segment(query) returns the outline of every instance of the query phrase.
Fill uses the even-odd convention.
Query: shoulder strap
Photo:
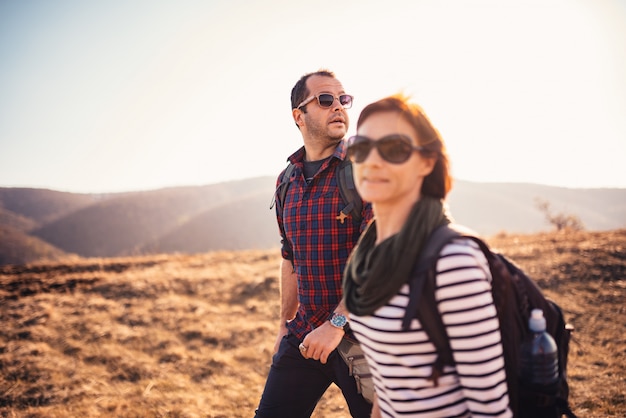
[[[270,209],[272,209],[276,204],[277,210],[281,210],[290,182],[291,176],[296,166],[292,163],[290,161],[282,175],[280,184],[278,185],[273,197],[272,204],[271,202]]]
[[[453,239],[461,235],[458,232],[446,225],[439,227],[432,232],[417,261],[414,268],[409,282],[410,290],[410,296],[405,316],[402,325],[403,330],[409,330],[411,320],[415,317],[418,312],[418,306],[422,304],[421,301],[426,282],[435,279],[436,267],[438,256],[444,246]]]
[[[352,213],[353,222],[360,224],[362,217],[363,202],[356,189],[353,177],[352,166],[351,162],[347,157],[337,166],[337,180],[340,193],[343,200],[346,205],[340,212],[347,216],[350,213]]]
[[[360,224],[362,217],[363,202],[356,189],[353,177],[351,161],[346,158],[337,166],[336,173],[337,182],[341,197],[346,206],[340,211],[346,216],[352,213],[352,218],[354,223]],[[274,194],[270,209],[276,206],[280,211],[289,187],[292,174],[295,168],[294,164],[290,162],[286,168],[281,178],[281,181]]]
[[[473,238],[477,242],[483,251],[488,250],[484,243],[473,235],[470,231],[455,225],[443,225],[433,231],[419,257],[409,281],[409,300],[402,326],[404,330],[409,329],[411,320],[415,317],[419,319],[423,328],[436,348],[438,355],[432,371],[431,379],[438,385],[438,377],[442,374],[444,365],[455,365],[447,334],[434,297],[422,297],[422,295],[434,296],[436,285],[436,266],[439,255],[444,246],[456,238],[463,237]]]

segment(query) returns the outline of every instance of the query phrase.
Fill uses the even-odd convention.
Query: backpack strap
[[[354,224],[360,224],[362,219],[363,202],[356,189],[353,177],[352,165],[350,160],[346,158],[336,167],[336,178],[341,197],[346,206],[340,211],[346,218],[352,212],[352,219]],[[275,204],[278,211],[282,210],[283,205],[295,166],[294,164],[290,162],[283,174],[275,192],[270,207],[271,210]]]
[[[338,165],[336,179],[337,177],[338,187],[343,201],[346,205],[340,212],[346,216],[352,213],[352,219],[354,224],[360,224],[362,219],[363,202],[356,189],[353,177],[352,163],[347,157]]]
[[[409,299],[402,325],[402,330],[409,330],[411,319],[417,317],[430,340],[434,344],[438,354],[430,378],[438,386],[438,377],[442,374],[444,365],[453,365],[454,361],[442,318],[439,314],[434,297],[422,297],[422,295],[433,295],[436,283],[436,264],[442,248],[449,242],[461,234],[448,226],[444,225],[437,228],[432,232],[425,245],[413,270],[409,283]]]
[[[282,205],[284,201],[291,179],[292,174],[295,168],[295,164],[290,162],[283,173],[281,180],[274,194],[273,199],[271,203],[270,208],[271,209],[276,205],[277,210],[280,211],[282,210]]]
[[[276,205],[276,213],[282,213],[283,209],[283,205],[288,188],[291,182],[291,178],[295,167],[294,163],[289,162],[280,179],[280,182],[275,191],[269,208],[270,210]],[[293,256],[293,252],[291,246],[286,238],[281,238],[281,242],[283,249]],[[279,225],[281,237],[285,237],[286,236],[283,225]],[[293,257],[290,258],[293,264]]]
[[[422,327],[437,350],[438,355],[432,369],[432,373],[429,379],[438,385],[438,378],[442,375],[445,364],[451,366],[455,364],[443,321],[439,313],[434,296],[436,285],[436,265],[442,248],[456,238],[464,237],[473,238],[472,232],[456,225],[444,225],[437,228],[432,232],[425,245],[413,270],[409,283],[409,299],[402,325],[402,330],[408,330],[412,319],[417,317]],[[485,244],[478,240],[482,251],[487,248]]]
[[[409,282],[410,294],[405,316],[402,323],[402,329],[406,331],[410,328],[410,323],[417,313],[426,283],[429,279],[434,279],[434,274],[436,271],[436,263],[442,248],[451,240],[459,236],[457,232],[449,227],[448,224],[437,228],[432,232],[420,254],[417,262],[411,274]]]

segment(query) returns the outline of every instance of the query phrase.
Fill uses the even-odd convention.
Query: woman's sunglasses
[[[385,161],[395,164],[400,164],[406,162],[410,157],[414,151],[423,151],[426,149],[421,146],[414,146],[411,140],[408,136],[400,134],[393,134],[384,137],[378,140],[373,140],[367,137],[358,135],[351,137],[348,141],[347,155],[350,160],[356,163],[361,163],[365,161],[373,148],[376,148],[379,154]]]
[[[318,103],[320,107],[325,108],[329,108],[334,104],[336,97],[343,108],[347,109],[351,108],[353,100],[353,96],[347,94],[343,94],[338,97],[328,93],[323,93],[316,96],[311,96],[298,105],[297,108],[299,109],[306,105],[312,101],[317,98]]]

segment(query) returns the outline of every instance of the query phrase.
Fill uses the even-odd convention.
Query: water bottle
[[[523,382],[532,386],[546,387],[554,385],[558,379],[558,359],[557,346],[554,340],[550,334],[546,332],[546,322],[541,309],[534,309],[529,320],[530,338],[522,343],[521,352],[521,375]]]

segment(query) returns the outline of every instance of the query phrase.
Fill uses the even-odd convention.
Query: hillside
[[[236,418],[253,416],[268,371],[278,315],[278,250],[268,250],[104,259],[85,259],[70,263],[44,263],[0,267],[0,411],[0,416],[43,418],[90,417],[186,417]],[[626,417],[626,308],[626,229],[605,232],[549,233],[530,235],[501,234],[487,240],[537,279],[542,289],[562,306],[575,331],[569,358],[569,376],[572,406],[579,417]],[[314,413],[315,418],[346,418],[350,415],[336,387],[329,390]]]
[[[228,204],[238,205],[240,201],[253,194],[258,194],[259,189],[267,189],[268,180],[256,179],[245,181],[231,182],[199,187],[184,187],[126,194],[119,197],[113,197],[96,205],[91,205],[33,231],[32,234],[66,251],[74,252],[83,256],[116,256],[133,254],[152,243],[159,241],[162,236],[172,234],[177,228],[181,228],[208,210]],[[214,245],[224,241],[224,236],[210,235],[206,238]],[[225,220],[216,218],[209,220],[213,224],[219,224]],[[175,249],[181,252],[190,252],[184,245]],[[235,248],[223,247],[228,250]],[[202,251],[210,249],[205,247]]]
[[[198,215],[168,234],[163,235],[153,242],[141,248],[139,253],[172,253],[176,252],[195,253],[222,250],[264,249],[275,247],[279,245],[278,228],[274,213],[268,209],[270,200],[264,191],[259,194],[254,195],[210,209]]]
[[[7,237],[6,231],[11,230],[12,256],[3,255],[7,246],[0,247],[0,260],[12,259],[12,263],[23,263],[41,259],[41,242],[55,249],[59,254],[66,253],[89,257],[110,257],[161,253],[199,253],[211,250],[268,249],[279,245],[276,222],[269,206],[276,183],[274,177],[261,177],[202,186],[170,188],[150,191],[97,195],[73,194],[47,190],[0,188],[0,227],[0,242]],[[478,183],[457,181],[449,198],[452,214],[457,221],[485,235],[492,235],[502,231],[528,233],[544,231],[552,228],[536,205],[536,197],[550,202],[554,212],[577,215],[588,230],[608,230],[626,227],[626,189],[573,189],[527,184]]]
[[[50,261],[55,261],[67,259],[77,258],[77,256],[67,253],[38,238],[31,236],[17,228],[0,225],[0,265],[30,263],[43,260]]]
[[[88,206],[98,200],[106,198],[106,195],[96,195],[62,192],[45,189],[21,188],[0,188],[0,207],[15,214],[20,215],[31,220],[40,225],[50,222],[60,217],[73,212],[80,208]]]
[[[537,198],[548,201],[557,213],[573,214],[579,217],[588,230],[608,230],[626,227],[626,189],[575,189],[529,184],[456,182],[448,200],[453,215],[459,223],[470,226],[475,230],[485,235],[492,235],[502,231],[522,233],[535,233],[549,229],[543,213],[537,209],[535,202]]]

